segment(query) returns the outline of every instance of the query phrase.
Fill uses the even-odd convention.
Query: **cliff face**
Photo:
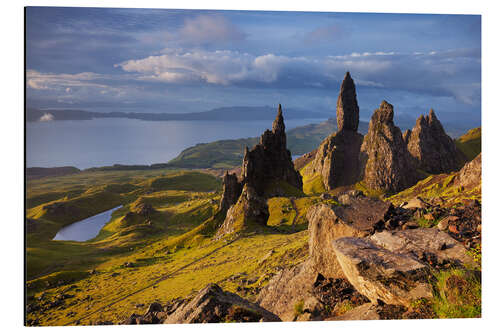
[[[285,126],[282,113],[281,105],[279,105],[277,116],[273,123],[272,130],[266,130],[261,137],[259,144],[250,150],[246,149],[242,166],[242,173],[243,183],[253,187],[258,195],[263,196],[273,196],[273,194],[268,192],[269,186],[283,181],[302,191],[302,177],[295,169],[292,160],[290,151],[286,147],[286,139]]]
[[[378,109],[375,110],[370,122],[368,132],[363,141],[360,157],[360,162],[363,180],[368,187],[393,192],[397,192],[414,184],[417,180],[416,170],[409,154],[400,129],[394,125],[393,119],[394,113],[392,105],[385,101],[383,101]]]
[[[324,186],[328,191],[339,186],[355,184],[359,177],[359,164],[358,159],[363,136],[357,132],[359,121],[359,108],[357,103],[355,85],[348,71],[342,83],[337,102],[337,119],[338,131],[325,139],[319,147],[313,162],[312,172],[321,174]]]
[[[412,156],[418,168],[429,173],[444,173],[457,170],[461,164],[462,158],[453,141],[446,133],[440,122],[435,114],[434,110],[431,109],[428,116],[421,116],[417,119],[415,127],[412,130],[407,141],[408,150]]]

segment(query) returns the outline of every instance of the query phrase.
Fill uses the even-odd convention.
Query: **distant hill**
[[[191,121],[195,120],[216,121],[239,121],[262,120],[274,120],[276,109],[273,107],[266,106],[258,107],[238,106],[218,108],[203,112],[187,113],[150,113],[128,112],[95,112],[80,110],[42,110],[31,108],[27,108],[27,121],[32,122],[40,121],[43,116],[47,114],[51,114],[51,120],[86,120],[102,118],[123,118],[153,121]],[[310,119],[327,118],[329,114],[320,112],[291,108],[286,108],[286,115],[287,119]]]
[[[75,167],[71,166],[65,166],[63,167],[54,167],[50,168],[38,167],[31,167],[26,169],[26,173],[27,179],[35,179],[45,177],[63,176],[80,172],[81,170]]]
[[[183,151],[175,158],[167,163],[167,166],[183,168],[231,168],[240,165],[243,157],[243,153],[245,146],[252,147],[259,141],[258,137],[232,140],[221,140],[208,143],[198,144]],[[287,146],[293,155],[301,155],[316,149],[323,139],[337,130],[337,126],[335,118],[331,118],[323,122],[297,127],[287,131]],[[360,122],[359,131],[364,134],[368,131],[368,123],[364,122]]]

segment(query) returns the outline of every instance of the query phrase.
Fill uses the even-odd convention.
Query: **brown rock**
[[[390,192],[398,192],[416,183],[417,177],[415,168],[402,137],[400,129],[394,125],[393,118],[394,113],[393,106],[385,101],[383,101],[378,109],[375,110],[370,121],[368,133],[364,138],[361,150],[360,159],[362,175],[363,180],[368,187],[372,189],[389,191]]]
[[[343,271],[336,260],[332,242],[336,239],[343,237],[364,237],[372,233],[384,225],[384,217],[388,212],[391,206],[390,202],[384,202],[376,199],[364,197],[353,197],[347,201],[349,205],[343,206],[331,206],[323,204],[316,205],[309,209],[307,216],[309,223],[309,256],[311,264],[315,271],[328,278],[344,277]]]
[[[463,186],[465,188],[472,188],[481,185],[481,171],[482,155],[481,153],[471,161],[465,164],[454,179],[454,184],[459,186]]]
[[[272,127],[272,131],[266,130],[262,135],[259,143],[250,150],[246,149],[243,160],[242,169],[243,184],[248,184],[253,187],[258,195],[269,197],[274,196],[274,193],[268,193],[269,186],[272,184],[279,184],[279,182],[285,182],[302,191],[302,177],[295,169],[292,161],[291,154],[286,145],[286,139],[285,126],[282,113],[281,104],[279,104],[278,113]]]
[[[317,152],[317,149],[314,150],[299,157],[294,160],[294,166],[296,170],[300,170],[309,163],[314,160]]]
[[[204,288],[189,302],[183,304],[174,312],[165,319],[164,323],[216,323],[230,321],[237,321],[242,322],[249,321],[253,322],[260,321],[280,321],[279,317],[261,307],[242,298],[236,294],[224,291],[215,284],[209,284]]]
[[[319,147],[312,167],[312,173],[321,173],[323,182],[326,189],[330,190],[340,186],[350,185],[356,183],[359,179],[359,153],[363,140],[363,136],[356,132],[348,130],[343,130],[331,135],[324,140]]]
[[[312,288],[316,274],[308,261],[291,268],[285,269],[277,273],[262,290],[258,295],[257,302],[260,306],[280,317],[284,321],[292,321],[295,317],[295,305],[308,299],[313,297]]]
[[[219,239],[225,235],[240,231],[251,226],[266,226],[269,215],[267,203],[265,199],[257,195],[255,189],[247,184],[245,184],[241,194],[236,204],[232,205],[227,212],[226,217],[223,223],[216,234],[215,239]]]
[[[359,109],[356,96],[356,91],[354,82],[351,77],[349,72],[347,72],[343,80],[337,102],[337,123],[338,131],[342,131],[344,129],[356,132],[358,128],[359,120]]]
[[[232,205],[236,203],[242,191],[242,185],[238,181],[238,177],[234,174],[229,174],[227,170],[223,178],[223,192],[219,206],[219,210],[225,214]]]
[[[417,208],[421,209],[425,209],[429,207],[430,205],[424,201],[419,197],[417,197],[410,199],[410,200],[407,204],[403,205],[403,208],[408,209]]]
[[[341,186],[355,184],[359,179],[360,170],[359,167],[359,154],[361,146],[363,140],[363,136],[357,132],[359,121],[359,109],[356,98],[355,85],[348,71],[343,81],[338,98],[337,107],[337,117],[338,131],[325,139],[319,147],[314,159],[310,173],[313,174],[321,174],[324,186],[328,190]]]
[[[462,244],[451,237],[446,233],[433,228],[419,228],[416,229],[392,232],[383,231],[370,236],[370,240],[376,245],[392,252],[411,256],[415,259],[426,262],[429,257],[433,257],[437,260],[436,264],[440,264],[451,263],[456,265],[473,264],[472,258],[467,253],[466,249]]]
[[[409,306],[413,300],[432,297],[431,287],[427,282],[431,272],[428,267],[408,255],[398,254],[376,246],[375,244],[366,239],[349,237],[334,240],[333,247],[338,261],[344,273],[351,284],[362,294],[366,296],[374,303],[381,301],[386,304]]]
[[[444,173],[453,171],[459,168],[463,158],[456,147],[454,142],[445,132],[433,109],[431,109],[428,116],[421,116],[417,119],[415,127],[412,129],[410,137],[407,143],[408,149],[416,163],[418,168],[429,173]]]

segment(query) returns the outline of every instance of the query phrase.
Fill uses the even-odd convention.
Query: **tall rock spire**
[[[281,132],[284,133],[285,131],[285,126],[283,117],[281,104],[279,104],[278,109],[278,111],[275,119],[273,123],[272,128],[273,133]]]
[[[357,131],[359,122],[359,107],[357,101],[355,85],[353,80],[351,77],[349,72],[347,72],[343,80],[337,102],[337,109],[336,113],[337,121],[338,131],[345,129],[353,131]]]

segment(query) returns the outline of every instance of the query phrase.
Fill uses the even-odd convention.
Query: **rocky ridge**
[[[427,116],[422,115],[417,119],[415,127],[411,131],[406,141],[408,149],[418,168],[426,172],[436,174],[449,172],[457,170],[460,166],[464,158],[460,153],[452,139],[446,133],[442,125],[438,119],[432,108]]]
[[[393,122],[394,113],[393,106],[384,100],[381,104],[379,108],[375,110],[370,121],[368,133],[364,138],[363,143],[361,147],[360,160],[363,181],[369,188],[374,189],[392,192],[398,192],[416,183],[417,179],[416,171],[410,155],[407,149],[400,130]]]

